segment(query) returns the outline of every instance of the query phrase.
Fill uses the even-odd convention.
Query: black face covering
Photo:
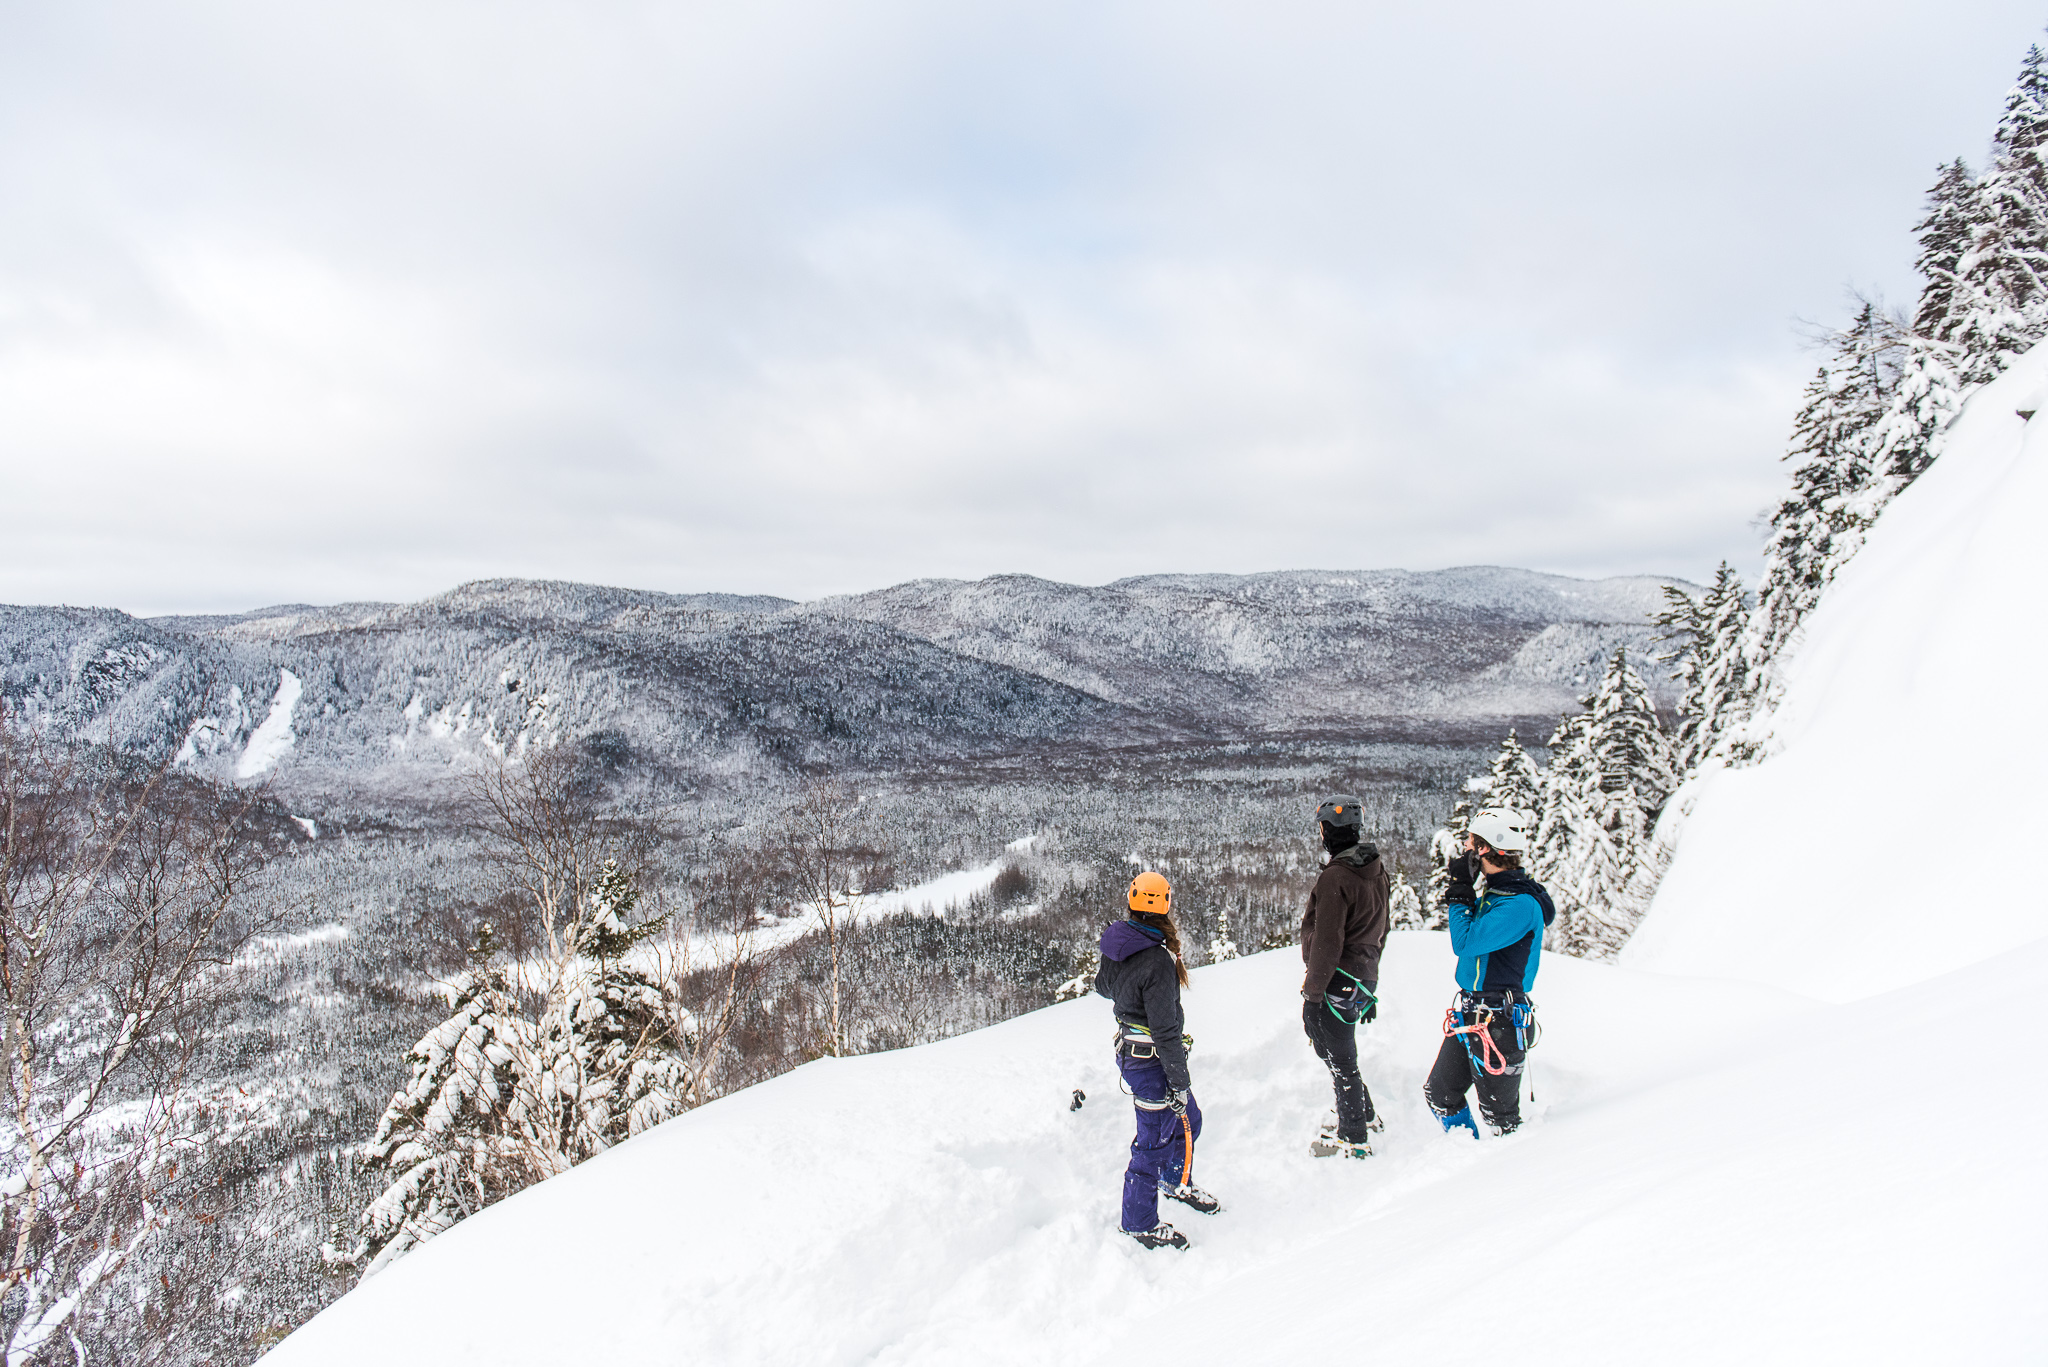
[[[1335,855],[1356,845],[1360,837],[1360,828],[1349,826],[1337,826],[1323,822],[1321,828],[1323,845],[1328,853]]]

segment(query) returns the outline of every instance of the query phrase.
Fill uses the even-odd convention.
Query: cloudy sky
[[[1588,575],[1752,567],[1797,392],[1814,363],[1801,324],[1841,321],[1852,286],[1911,302],[1911,225],[1937,162],[1979,158],[2042,10],[2015,0],[1568,0],[1418,4],[1090,0],[647,3],[0,1],[0,481],[0,601],[110,605],[139,613],[425,596],[471,578],[507,575],[809,597],[921,577],[1023,572],[1082,583],[1156,571],[1514,564]]]

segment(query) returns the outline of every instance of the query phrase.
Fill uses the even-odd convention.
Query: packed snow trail
[[[1442,934],[1391,937],[1381,1021],[1362,1032],[1362,1065],[1388,1127],[1370,1161],[1316,1160],[1305,1149],[1329,1103],[1329,1084],[1299,1028],[1298,957],[1285,950],[1200,970],[1187,996],[1197,1089],[1210,1120],[1196,1157],[1198,1180],[1227,1204],[1214,1218],[1166,1209],[1197,1243],[1189,1254],[1147,1253],[1116,1234],[1117,1198],[1132,1114],[1113,1077],[1106,1003],[1073,1002],[927,1047],[811,1065],[693,1112],[464,1223],[360,1286],[272,1354],[279,1367],[376,1361],[464,1364],[1127,1362],[1168,1333],[1179,1364],[1273,1361],[1356,1342],[1375,1362],[1440,1363],[1448,1344],[1509,1346],[1519,1362],[1725,1362],[1732,1353],[1870,1362],[2010,1357],[2048,1333],[2032,1219],[2045,1205],[2032,1139],[2048,1118],[2037,1088],[2006,1096],[2014,1061],[1983,1036],[1983,1003],[2048,986],[2039,955],[2015,955],[1894,998],[1838,1009],[1751,984],[1678,980],[1546,957],[1533,1125],[1506,1141],[1443,1135],[1419,1098],[1450,988],[1451,953]]]

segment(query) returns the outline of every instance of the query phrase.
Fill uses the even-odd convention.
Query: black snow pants
[[[1439,1117],[1452,1116],[1465,1109],[1468,1089],[1476,1091],[1481,1114],[1492,1128],[1505,1135],[1520,1126],[1519,1100],[1526,1052],[1516,1041],[1516,1032],[1506,1003],[1493,1013],[1487,1032],[1498,1054],[1485,1051],[1477,1035],[1446,1035],[1425,1085],[1427,1102]],[[1475,1025],[1478,1016],[1472,1009],[1459,1012],[1460,1025]],[[1488,1062],[1505,1070],[1496,1075],[1487,1069]]]
[[[1374,1115],[1373,1105],[1359,1069],[1354,1025],[1338,1020],[1322,1001],[1304,1002],[1304,1028],[1318,1056],[1332,1074],[1338,1120],[1338,1138],[1348,1143],[1363,1143],[1368,1139],[1368,1126]]]

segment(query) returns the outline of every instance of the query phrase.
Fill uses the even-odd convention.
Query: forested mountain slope
[[[96,739],[181,750],[187,763],[245,779],[264,776],[298,800],[396,801],[428,792],[458,754],[518,754],[531,744],[579,743],[618,783],[704,783],[720,776],[814,764],[896,767],[1063,742],[1109,745],[1316,727],[1359,735],[1395,719],[1492,718],[1552,713],[1571,704],[1616,645],[1645,646],[1662,579],[1579,581],[1515,570],[1471,569],[1417,575],[1399,571],[1156,577],[1085,589],[1012,575],[970,584],[924,580],[871,594],[799,605],[767,596],[675,595],[538,581],[481,581],[416,604],[292,605],[230,616],[138,620],[108,609],[0,607],[0,694],[28,716]]]
[[[869,594],[822,600],[795,610],[880,622],[963,653],[1053,678],[1107,699],[1261,727],[1322,724],[1390,714],[1502,716],[1556,712],[1571,705],[1597,675],[1599,662],[1618,645],[1646,647],[1665,580],[1645,576],[1585,581],[1515,569],[1474,567],[1426,573],[1389,570],[1347,572],[1296,571],[1253,575],[1156,575],[1085,588],[1014,575],[977,581],[919,580]]]

